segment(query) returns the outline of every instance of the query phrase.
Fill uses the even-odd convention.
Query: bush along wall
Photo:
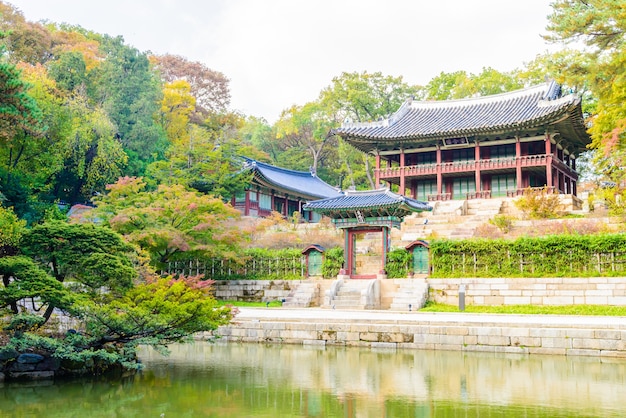
[[[521,238],[513,241],[496,239],[434,240],[430,242],[430,250],[432,277],[440,278],[469,277],[569,277],[626,276],[626,234],[606,234],[604,235],[565,235],[531,238]]]
[[[198,258],[188,259],[182,259],[170,262],[162,274],[186,275],[187,276],[202,275],[206,278],[216,280],[301,280],[306,272],[305,259],[300,249],[285,249],[275,250],[254,248],[248,249],[237,259],[202,259]]]
[[[394,249],[387,254],[387,258],[385,268],[388,278],[407,278],[412,270],[413,257],[412,254],[405,249],[401,248],[399,249]]]

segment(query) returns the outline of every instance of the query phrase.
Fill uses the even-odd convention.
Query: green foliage
[[[69,333],[63,338],[48,337],[31,333],[24,333],[10,339],[6,347],[21,352],[41,352],[61,361],[61,364],[69,367],[68,371],[85,371],[97,376],[112,369],[117,369],[121,366],[127,369],[139,369],[140,365],[137,360],[135,347],[128,349],[120,348],[116,350],[110,346],[97,349],[88,347],[88,339],[80,333]]]
[[[19,313],[11,317],[8,325],[4,329],[5,331],[12,332],[15,336],[19,336],[25,332],[33,330],[43,325],[45,320],[42,316],[26,313]]]
[[[324,278],[328,279],[332,279],[336,278],[340,271],[344,266],[344,249],[341,247],[335,247],[326,250],[324,254],[322,266],[322,274]]]
[[[0,276],[2,276],[2,287],[0,287],[0,308],[9,307],[14,314],[19,314],[18,303],[28,298],[37,298],[37,309],[55,307],[70,311],[75,301],[75,296],[57,280],[49,275],[30,258],[23,256],[0,257]],[[47,321],[49,315],[43,315],[43,322]]]
[[[622,306],[592,305],[563,305],[559,306],[551,305],[499,305],[495,306],[491,305],[466,305],[464,312],[469,313],[500,314],[546,315],[584,315],[607,316],[626,316],[626,307]],[[459,312],[458,306],[454,305],[442,304],[429,301],[424,308],[419,310],[423,312]]]
[[[182,258],[179,260],[168,263],[167,269],[168,273],[188,275],[195,274],[201,274],[208,278],[215,280],[301,280],[305,269],[303,256],[300,249],[294,248],[275,249],[257,248],[250,248],[240,252],[236,259],[217,259],[213,258],[205,259]]]
[[[505,215],[495,215],[493,218],[489,219],[489,223],[497,228],[505,234],[509,233],[513,225],[513,218],[509,216]]]
[[[622,216],[626,215],[626,189],[622,189],[618,187],[612,187],[608,188],[600,188],[595,191],[595,195],[590,195],[589,199],[590,201],[590,210],[595,199],[602,199],[607,206],[609,213],[614,216]]]
[[[390,278],[407,278],[410,272],[412,272],[413,255],[404,248],[399,248],[391,251],[387,254],[387,258],[385,268],[387,272],[387,276]]]
[[[421,95],[423,100],[445,100],[498,94],[518,89],[524,87],[519,77],[512,73],[506,73],[500,72],[492,68],[483,68],[482,73],[474,74],[468,74],[464,71],[458,71],[451,73],[441,73],[435,77],[424,87]]]
[[[626,61],[626,46],[625,37],[626,19],[623,12],[623,5],[622,1],[603,0],[577,1],[573,0],[559,0],[552,3],[553,12],[549,17],[547,40],[565,44],[575,42],[583,46],[578,53],[579,57],[569,66],[572,70],[565,73],[566,79],[574,79],[575,83],[591,93],[594,98],[589,132],[592,138],[591,148],[598,150],[596,161],[602,173],[615,181],[623,180],[625,174],[623,169],[626,156],[624,152],[624,143],[626,136],[626,79],[625,75]]]
[[[108,186],[109,194],[96,199],[97,209],[95,215],[109,224],[117,232],[124,235],[127,240],[136,244],[149,253],[153,264],[161,268],[168,262],[181,257],[186,253],[196,257],[214,257],[235,258],[244,237],[242,231],[232,222],[241,214],[230,206],[225,204],[219,199],[187,190],[181,185],[166,186],[161,184],[156,191],[145,191],[146,185],[141,178],[119,178],[117,183]]]
[[[111,344],[125,344],[127,349],[143,344],[159,347],[171,343],[184,341],[196,332],[215,330],[217,326],[226,324],[232,319],[229,307],[218,307],[216,300],[209,295],[209,289],[200,282],[194,287],[183,280],[174,280],[170,278],[163,278],[150,283],[140,284],[126,292],[124,296],[105,304],[90,302],[81,307],[81,316],[86,322],[85,334],[89,337],[89,346],[98,349]]]
[[[608,235],[563,235],[534,238],[520,238],[516,240],[491,240],[483,239],[461,240],[433,240],[430,244],[431,260],[433,273],[432,277],[579,277],[606,276],[620,276],[626,274],[626,253],[623,249],[626,244],[626,237],[620,234]]]
[[[560,202],[559,195],[550,191],[546,188],[541,189],[533,188],[528,188],[524,190],[523,195],[514,202],[515,206],[522,211],[525,215],[531,219],[541,219],[554,218],[558,216],[558,211],[561,205]]]
[[[20,220],[11,208],[5,208],[0,205],[0,256],[7,255],[16,255],[18,246],[25,231],[26,222],[24,220]]]
[[[55,278],[60,282],[64,282],[67,278],[86,286],[94,292],[98,291],[103,286],[113,292],[129,288],[137,275],[128,256],[135,251],[133,247],[124,241],[120,235],[105,227],[86,224],[70,224],[60,221],[51,221],[34,227],[23,236],[22,251],[39,261],[43,267],[49,267]]]

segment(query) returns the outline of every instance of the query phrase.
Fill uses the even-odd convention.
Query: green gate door
[[[308,258],[308,272],[309,276],[322,276],[322,253],[317,251],[310,251]]]
[[[427,274],[429,271],[429,257],[428,248],[424,246],[418,245],[413,248],[413,269],[414,273],[419,274]]]

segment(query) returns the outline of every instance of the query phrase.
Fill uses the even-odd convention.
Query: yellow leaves
[[[169,139],[173,143],[188,141],[189,135],[189,130],[190,114],[194,111],[196,102],[195,98],[191,94],[191,88],[188,82],[184,80],[177,80],[166,84],[163,89],[163,96],[160,109],[162,121]]]
[[[87,39],[84,35],[78,32],[71,31],[73,32],[58,31],[53,34],[55,42],[59,44],[54,48],[54,52],[57,56],[64,52],[77,52],[82,55],[88,72],[99,66],[104,59],[103,54],[99,51],[100,43],[91,39]]]

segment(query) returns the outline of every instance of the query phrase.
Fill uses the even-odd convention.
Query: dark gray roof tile
[[[306,199],[316,199],[337,196],[341,194],[340,190],[328,184],[312,173],[292,170],[278,167],[251,159],[245,158],[244,169],[252,170],[257,181],[267,186],[293,193]]]
[[[560,88],[554,81],[537,86],[503,94],[458,100],[436,101],[406,101],[399,110],[386,120],[366,123],[345,123],[333,132],[364,151],[370,151],[380,144],[403,142],[422,142],[427,140],[459,137],[536,128],[551,124],[563,123],[562,119],[566,118],[574,129],[571,133],[577,138],[569,138],[582,147],[589,142],[582,118],[580,97],[572,94],[559,98]]]

